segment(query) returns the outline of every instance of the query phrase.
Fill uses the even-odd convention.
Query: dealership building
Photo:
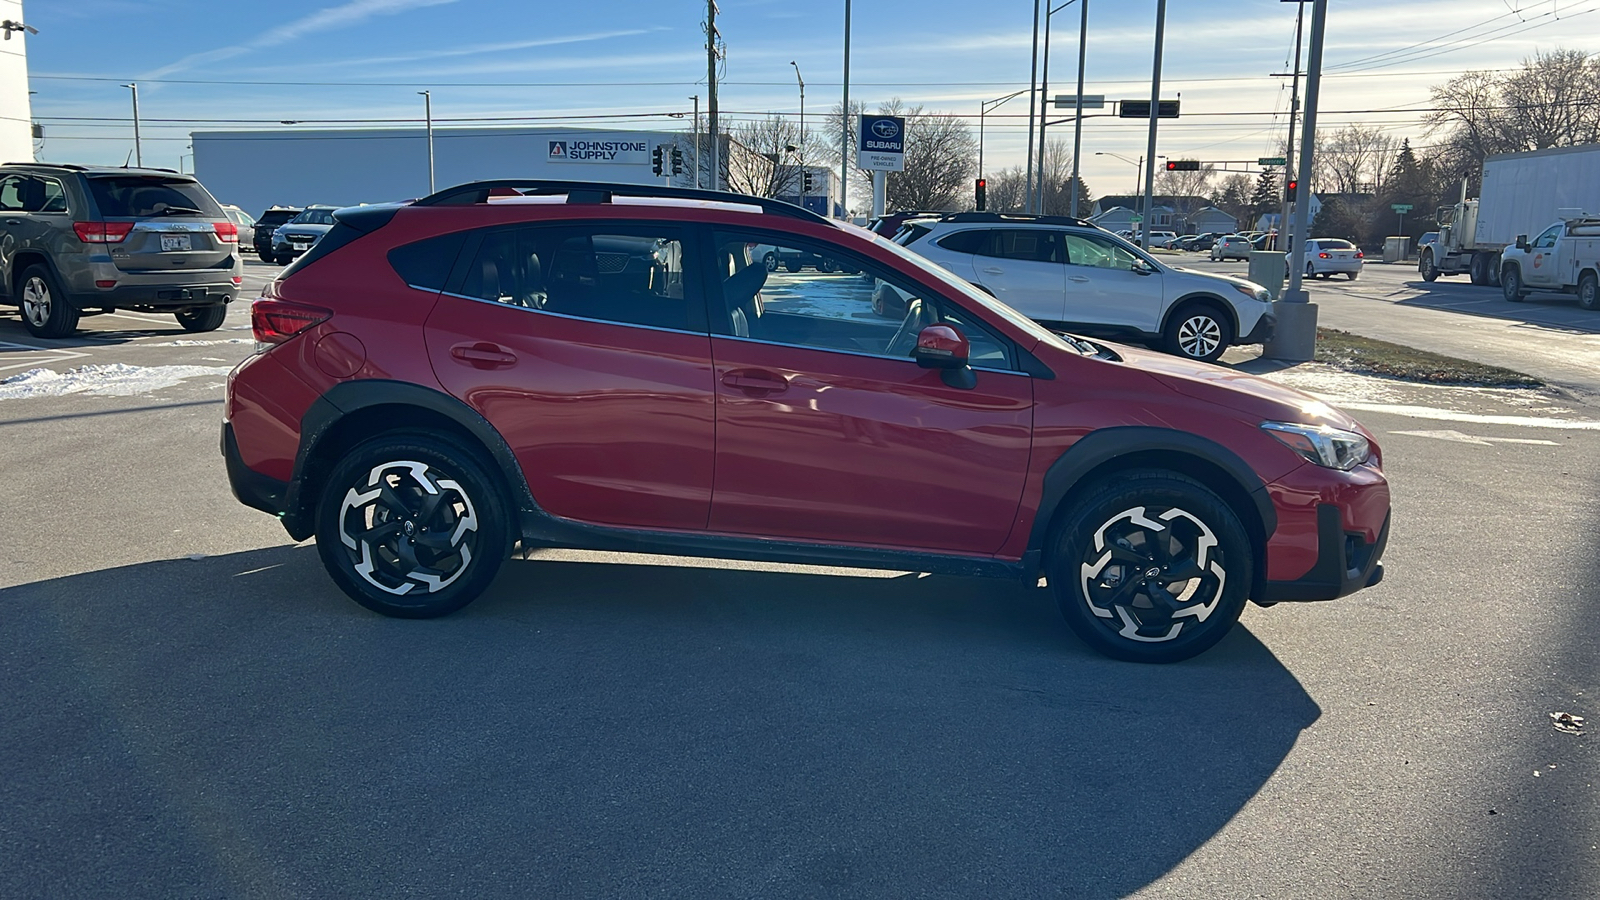
[[[28,36],[21,24],[24,20],[21,0],[0,0],[0,19],[10,25],[0,46],[0,162],[15,162],[32,161],[35,156],[28,74],[27,51]]]
[[[312,203],[342,206],[419,198],[429,193],[428,137],[425,128],[193,132],[194,172],[219,201],[239,206],[254,215],[273,205],[304,206]],[[596,181],[695,188],[695,138],[689,133],[524,127],[494,128],[435,128],[433,133],[434,183],[439,188],[470,181],[507,178]],[[822,214],[837,207],[837,175],[817,167],[813,172],[814,195],[806,196],[806,206]],[[710,187],[709,152],[701,153],[701,186]],[[654,150],[663,148],[664,175],[654,174]],[[724,135],[723,152],[751,154]],[[670,174],[673,150],[681,154],[683,172]]]

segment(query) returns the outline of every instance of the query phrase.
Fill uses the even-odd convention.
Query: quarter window
[[[972,254],[978,254],[990,235],[990,231],[974,229],[956,232],[939,239],[935,242],[942,248],[954,252]]]
[[[464,242],[464,233],[455,233],[432,238],[395,248],[387,254],[391,266],[407,285],[417,288],[438,291],[444,288]]]

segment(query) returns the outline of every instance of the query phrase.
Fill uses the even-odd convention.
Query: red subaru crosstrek
[[[260,350],[230,376],[221,444],[233,490],[243,503],[278,516],[294,539],[314,536],[328,573],[356,601],[387,616],[432,617],[458,610],[484,591],[516,544],[880,568],[1037,581],[1044,574],[1074,632],[1102,653],[1139,662],[1183,660],[1215,644],[1238,618],[1246,601],[1330,600],[1379,581],[1391,501],[1374,439],[1352,418],[1303,393],[1227,369],[1049,332],[936,266],[872,234],[776,201],[719,193],[569,182],[510,181],[471,183],[407,204],[342,209],[332,230],[263,292],[251,315]],[[750,251],[767,246],[837,260],[835,271],[769,272]],[[885,284],[911,300],[902,322],[874,316],[870,299]]]

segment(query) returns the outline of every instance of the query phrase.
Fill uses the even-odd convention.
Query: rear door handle
[[[998,267],[994,267],[986,267],[982,270],[985,274],[998,275],[1004,274],[1004,269]]]
[[[727,371],[720,380],[726,386],[756,396],[762,396],[779,393],[786,391],[789,385],[786,378],[770,371],[757,369],[740,369]]]
[[[1091,280],[1086,276],[1076,275],[1068,276],[1070,281],[1081,283],[1086,283]]]
[[[489,342],[457,343],[450,348],[450,357],[478,369],[493,369],[510,367],[517,362],[517,357],[507,349]]]
[[[21,220],[15,219],[7,219],[6,222],[10,225],[18,225],[22,224]]]

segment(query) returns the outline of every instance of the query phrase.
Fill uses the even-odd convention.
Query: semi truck
[[[1585,213],[1600,214],[1600,144],[1586,145],[1489,156],[1485,159],[1480,197],[1468,200],[1464,181],[1460,202],[1437,211],[1440,228],[1436,238],[1419,246],[1418,269],[1424,280],[1431,282],[1443,275],[1469,274],[1472,284],[1500,286],[1503,271],[1502,256],[1520,235],[1541,234],[1560,220]]]

